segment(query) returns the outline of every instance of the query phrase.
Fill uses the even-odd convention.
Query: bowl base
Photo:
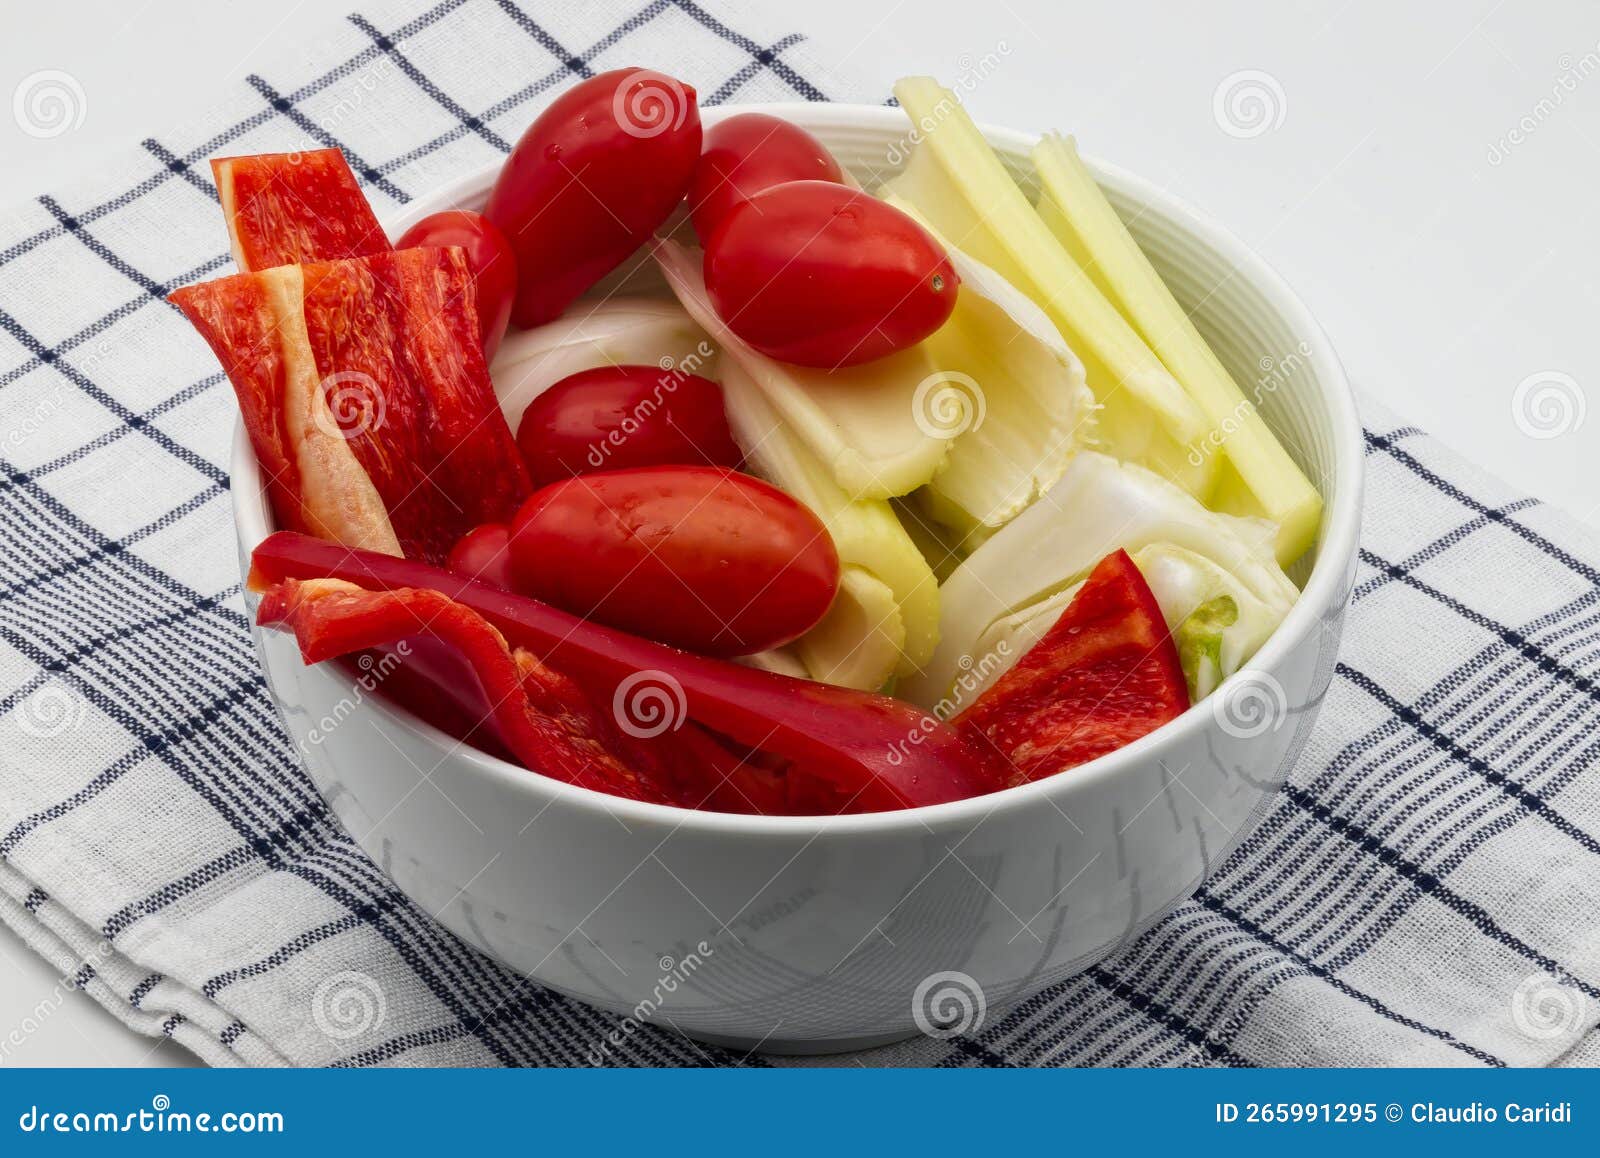
[[[811,1039],[786,1039],[775,1036],[763,1039],[755,1039],[690,1032],[686,1034],[697,1041],[742,1055],[756,1052],[784,1056],[813,1056],[854,1052],[893,1044],[919,1037],[921,1032],[914,1028],[886,1034],[865,1036]]]

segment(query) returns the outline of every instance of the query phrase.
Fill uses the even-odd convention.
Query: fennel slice
[[[915,402],[920,388],[937,374],[921,344],[866,364],[829,370],[794,366],[764,356],[737,337],[717,315],[704,286],[700,254],[667,239],[656,243],[655,256],[675,294],[689,314],[712,335],[724,358],[738,363],[813,456],[829,468],[837,485],[854,499],[882,499],[905,494],[933,478],[949,451],[949,438],[918,423]]]
[[[842,567],[838,594],[824,619],[792,645],[813,680],[863,690],[878,691],[894,676],[900,664],[905,636],[900,609],[890,588],[861,567],[851,565]]]
[[[1299,593],[1278,565],[1256,522],[1208,510],[1187,493],[1149,470],[1090,451],[1080,451],[1055,487],[971,554],[941,587],[941,639],[933,658],[901,688],[905,697],[924,706],[945,696],[962,669],[978,661],[982,634],[998,621],[1058,595],[1080,579],[1104,556],[1120,548],[1134,555],[1152,544],[1168,544],[1215,564],[1229,579],[1231,591],[1250,595],[1264,607],[1288,609]]]
[[[527,405],[551,386],[575,373],[604,366],[639,365],[661,367],[663,375],[676,366],[687,372],[713,378],[716,353],[703,329],[674,301],[639,298],[617,298],[598,303],[577,302],[570,314],[532,329],[508,331],[490,369],[495,392],[510,426],[515,430]],[[665,358],[671,358],[671,366],[662,366]]]
[[[1085,369],[1043,310],[997,272],[952,245],[908,203],[891,195],[886,200],[926,226],[945,247],[963,283],[953,313],[945,325],[923,343],[945,377],[919,401],[923,420],[952,432],[954,442],[943,466],[920,494],[928,513],[975,546],[1054,485],[1075,452],[1087,442],[1097,407],[1085,380]]]

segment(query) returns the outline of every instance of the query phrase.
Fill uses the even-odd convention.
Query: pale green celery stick
[[[1287,567],[1313,543],[1321,515],[1321,498],[1234,381],[1133,238],[1078,155],[1074,142],[1051,134],[1043,138],[1032,154],[1042,190],[1037,209],[1045,224],[1205,412],[1211,432],[1210,445],[1218,446],[1225,463],[1212,504],[1229,513],[1262,516],[1277,524],[1276,557]]]
[[[1189,688],[1191,702],[1197,702],[1209,695],[1223,678],[1222,661],[1223,632],[1238,621],[1238,607],[1232,596],[1222,595],[1208,601],[1197,608],[1182,622],[1173,634]]]
[[[701,254],[669,240],[658,241],[654,256],[687,314],[710,334],[725,359],[739,363],[793,432],[832,473],[836,484],[853,498],[882,499],[905,494],[933,478],[949,450],[949,438],[918,423],[915,402],[921,385],[937,374],[922,343],[869,363],[830,370],[795,366],[766,357],[738,338],[716,313],[704,286]]]
[[[877,632],[899,635],[893,656],[874,644],[841,638],[841,624],[874,625],[885,616],[875,614],[871,601],[878,593],[859,582],[841,587],[829,630],[816,640],[804,636],[797,647],[814,679],[847,671],[854,687],[876,689],[891,676],[926,662],[937,643],[939,604],[937,583],[925,560],[885,500],[851,500],[778,413],[736,359],[723,358],[720,371],[726,411],[734,436],[746,453],[747,468],[781,488],[813,511],[826,525],[846,570],[853,568],[874,579],[891,593],[897,614]],[[846,611],[837,602],[850,600],[857,605]]]
[[[1102,407],[1095,441],[1101,449],[1156,471],[1204,501],[1210,496],[1218,469],[1214,457],[1194,452],[1211,427],[1203,411],[1183,390],[1142,339],[1078,267],[1042,221],[955,97],[929,77],[898,81],[894,92],[919,133],[904,172],[887,183],[883,191],[910,203],[950,241],[999,273],[1038,302],[1085,366],[1089,387]]]
[[[794,645],[812,680],[864,690],[878,690],[892,679],[902,656],[905,633],[900,610],[892,590],[863,568],[851,565],[841,569],[839,592],[824,619],[803,636]]]
[[[921,420],[950,432],[954,441],[943,467],[918,494],[925,511],[975,547],[1054,484],[1093,429],[1095,400],[1085,384],[1084,368],[1039,306],[996,272],[940,237],[962,282],[955,308],[946,323],[922,343],[943,376],[918,401]],[[892,196],[885,199],[938,234],[936,229],[904,201]]]

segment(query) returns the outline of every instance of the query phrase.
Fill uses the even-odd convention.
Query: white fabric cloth
[[[616,1021],[516,977],[457,941],[404,898],[341,830],[302,772],[280,729],[247,636],[230,524],[226,469],[236,405],[213,360],[162,295],[230,268],[206,157],[322,144],[343,146],[381,213],[499,155],[549,96],[581,72],[642,62],[694,82],[703,101],[886,97],[830,78],[795,31],[685,0],[528,7],[478,0],[376,7],[246,83],[190,132],[148,142],[97,182],[0,214],[0,738],[0,916],[76,985],[141,1032],[170,1034],[212,1064],[587,1064],[585,1048]],[[924,1039],[848,1059],[873,1064],[1593,1064],[1600,1008],[1600,689],[1600,547],[1560,514],[1517,495],[1416,432],[1369,408],[1371,478],[1360,580],[1339,669],[1315,733],[1273,810],[1197,896],[1114,958],[951,1041]],[[611,1064],[762,1064],[646,1028]]]

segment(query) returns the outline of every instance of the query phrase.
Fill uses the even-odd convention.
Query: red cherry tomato
[[[773,186],[790,181],[813,180],[843,183],[841,168],[825,147],[810,132],[778,117],[749,112],[726,119],[705,132],[703,149],[687,195],[695,231],[703,244],[709,239],[717,224],[736,205]]]
[[[871,361],[915,344],[939,328],[953,310],[960,282],[942,246],[908,215],[863,192],[827,182],[809,181],[775,185],[733,208],[706,245],[704,268],[708,292],[721,317],[737,335],[770,357],[805,366],[832,368]]]
[[[591,474],[546,486],[527,499],[512,525],[511,556],[516,590],[589,619],[703,654],[726,656],[757,652],[786,643],[816,624],[828,610],[838,585],[839,560],[830,536],[815,515],[788,495],[751,476],[713,467],[663,466]]]
[[[604,73],[577,84],[555,100],[523,134],[501,171],[484,212],[503,232],[516,255],[519,279],[511,321],[520,327],[536,326],[557,317],[570,303],[646,241],[683,198],[700,152],[701,129],[695,89],[658,72],[631,68]]]
[[[504,523],[487,523],[475,527],[460,539],[450,551],[447,561],[448,569],[460,575],[481,580],[507,590],[513,590],[511,563],[509,551],[510,528]]]
[[[466,210],[448,210],[428,216],[407,230],[395,248],[458,246],[465,251],[468,264],[474,275],[477,292],[477,310],[486,360],[491,360],[507,328],[517,284],[516,259],[504,234],[482,214]]]
[[[743,457],[729,430],[720,386],[704,378],[642,365],[593,368],[567,377],[540,394],[525,410],[516,437],[535,486],[601,470],[672,464],[737,467]]]

